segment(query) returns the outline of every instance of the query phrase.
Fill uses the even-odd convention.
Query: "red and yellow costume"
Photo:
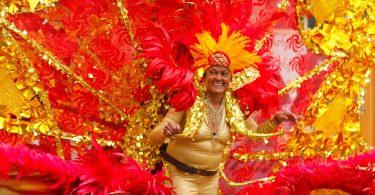
[[[241,82],[238,83],[234,82],[229,91],[225,92],[221,107],[218,112],[222,111],[217,126],[218,130],[215,132],[209,125],[209,105],[206,97],[205,86],[191,79],[191,85],[198,90],[197,96],[191,107],[184,107],[182,111],[180,105],[176,103],[171,106],[176,108],[173,108],[168,112],[161,123],[149,134],[150,143],[160,143],[164,141],[163,126],[169,122],[174,122],[181,125],[183,130],[181,134],[175,136],[168,145],[166,152],[168,159],[164,157],[167,162],[169,171],[177,194],[218,194],[218,182],[219,176],[217,172],[224,155],[224,150],[227,150],[232,140],[232,133],[239,133],[250,137],[258,133],[270,133],[276,126],[271,119],[259,126],[249,116],[245,122],[244,116],[236,99],[233,91],[244,86],[250,82],[252,82],[260,76],[256,68],[262,58],[255,53],[250,52],[246,49],[251,39],[237,31],[229,32],[229,27],[225,24],[221,24],[221,33],[217,40],[211,36],[211,33],[207,31],[197,34],[198,43],[190,46],[190,50],[194,61],[190,71],[195,73],[196,81],[201,80],[202,74],[206,68],[213,65],[227,67],[232,73],[235,81],[238,76],[235,72],[243,71],[248,74],[245,76],[241,75]],[[199,169],[198,173],[183,171],[190,166]],[[207,170],[213,173],[208,175],[199,173]],[[185,90],[183,93],[188,93],[195,90]],[[174,98],[175,103],[182,100]],[[155,65],[155,59],[150,65]],[[277,94],[277,89],[272,92]],[[184,86],[182,86],[180,90],[184,90]],[[177,164],[171,161],[178,161]],[[166,77],[171,75],[162,75]],[[160,80],[164,80],[162,76]]]

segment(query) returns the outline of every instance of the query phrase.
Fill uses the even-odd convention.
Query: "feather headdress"
[[[226,24],[222,23],[221,28],[222,32],[217,41],[212,37],[210,32],[204,31],[196,35],[199,42],[193,45],[190,49],[193,56],[195,62],[193,68],[197,69],[202,67],[206,67],[212,65],[219,65],[228,67],[232,72],[238,71],[246,68],[250,66],[256,67],[256,63],[260,62],[261,58],[256,53],[252,53],[245,49],[249,46],[250,41],[249,37],[242,35],[239,31],[235,31],[229,34],[229,28]]]
[[[278,98],[277,94],[278,86],[276,69],[269,63],[268,56],[264,54],[265,50],[255,50],[255,44],[261,36],[265,33],[272,22],[263,23],[259,21],[255,24],[250,24],[251,1],[243,1],[235,3],[221,0],[222,1],[202,2],[198,1],[188,2],[175,2],[166,7],[158,7],[153,15],[157,17],[154,21],[160,21],[155,27],[159,33],[149,36],[142,42],[143,56],[151,60],[147,69],[147,76],[153,79],[155,86],[163,93],[171,95],[169,102],[177,111],[201,110],[198,106],[197,98],[201,90],[199,83],[205,69],[212,65],[226,66],[232,71],[231,89],[238,101],[234,106],[242,108],[243,112],[247,114],[259,109],[266,111],[278,105]],[[276,10],[273,19],[280,16]],[[271,106],[266,102],[274,102]],[[257,29],[257,34],[251,31]],[[239,117],[243,114],[233,114]],[[188,132],[186,126],[184,132]],[[162,16],[173,16],[166,18]]]

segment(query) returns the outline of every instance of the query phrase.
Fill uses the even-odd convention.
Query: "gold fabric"
[[[231,134],[228,125],[222,120],[222,127],[218,131],[216,136],[214,136],[211,129],[207,125],[206,121],[207,116],[204,116],[204,121],[200,128],[197,135],[195,136],[193,141],[189,138],[181,137],[177,137],[169,144],[167,149],[167,153],[176,159],[186,164],[191,165],[197,168],[209,170],[217,170],[223,156],[223,151],[227,143],[229,142]]]
[[[214,176],[204,176],[186,173],[177,169],[177,168],[172,165],[168,164],[167,169],[169,173],[173,183],[174,191],[177,195],[216,195],[220,193],[218,193],[219,185],[219,174],[218,174]]]
[[[177,135],[168,145],[167,149],[167,153],[174,158],[184,163],[201,169],[210,170],[218,170],[223,157],[223,151],[226,146],[231,143],[231,133],[230,128],[227,123],[225,117],[223,117],[221,126],[215,136],[207,124],[207,116],[205,116],[197,134],[193,139]],[[212,176],[204,176],[189,174],[176,169],[173,165],[168,165],[167,167],[177,194],[217,194],[219,177],[218,175]],[[152,130],[148,137],[151,144],[162,144],[167,138],[163,136],[163,126],[170,121],[174,121],[184,127],[185,111],[177,112],[173,109],[171,109],[164,118],[162,122]],[[258,126],[250,116],[245,122],[247,129],[259,133],[266,133],[272,131],[276,125],[274,124],[270,120]]]

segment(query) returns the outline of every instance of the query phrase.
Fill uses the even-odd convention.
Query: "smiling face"
[[[205,78],[205,82],[207,90],[208,95],[223,95],[228,88],[231,80],[231,72],[227,67],[219,66],[210,66],[206,71]]]

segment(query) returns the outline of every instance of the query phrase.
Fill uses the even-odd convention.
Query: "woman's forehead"
[[[211,66],[206,70],[210,70],[223,71],[230,71],[230,69],[226,67],[222,66]]]

